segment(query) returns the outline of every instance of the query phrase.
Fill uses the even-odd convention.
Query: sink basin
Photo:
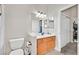
[[[55,36],[54,32],[53,34],[49,34],[37,35],[37,38],[42,38],[46,37]]]

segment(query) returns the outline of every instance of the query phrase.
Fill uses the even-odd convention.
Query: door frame
[[[61,46],[61,15],[62,11],[63,11],[72,7],[78,4],[72,4],[74,5],[69,5],[59,10],[59,17],[58,17],[60,21],[59,24],[59,34],[60,32],[59,39],[59,43],[60,41],[59,46],[59,50],[60,52],[62,47]]]

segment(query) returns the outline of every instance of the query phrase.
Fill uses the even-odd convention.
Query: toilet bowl
[[[16,39],[11,39],[10,42],[11,50],[12,50],[9,55],[24,55],[24,53],[23,49],[21,49],[24,43],[24,38],[20,38]]]
[[[10,55],[24,55],[24,53],[22,49],[16,49],[18,50],[11,51]]]

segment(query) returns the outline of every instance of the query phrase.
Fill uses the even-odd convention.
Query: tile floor
[[[77,42],[72,42],[74,43],[70,42],[67,44],[67,45],[62,48],[61,49],[61,53],[63,53],[65,55],[77,55]]]
[[[53,50],[49,52],[45,55],[63,55],[63,54],[55,50]]]

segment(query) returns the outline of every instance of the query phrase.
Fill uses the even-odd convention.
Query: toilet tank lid
[[[10,42],[13,41],[24,40],[24,38],[13,38],[15,39],[11,39]]]

